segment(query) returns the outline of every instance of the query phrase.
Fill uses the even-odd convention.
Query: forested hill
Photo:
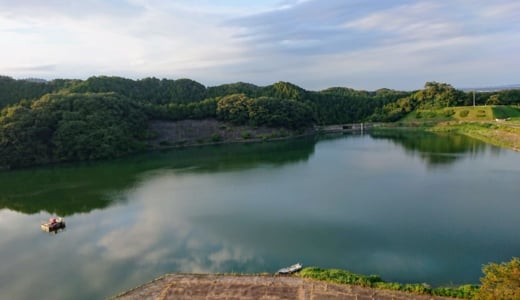
[[[93,77],[86,80],[58,79],[50,81],[34,80],[17,80],[0,75],[0,168],[11,168],[65,161],[74,161],[116,157],[143,149],[149,136],[148,125],[151,120],[177,120],[214,118],[240,125],[279,127],[299,129],[318,124],[331,124],[367,121],[394,121],[416,108],[424,105],[443,106],[466,104],[472,99],[470,94],[455,89],[447,84],[429,82],[422,91],[411,92],[382,89],[375,91],[363,91],[340,87],[329,88],[321,91],[309,91],[288,82],[280,82],[263,87],[241,82],[208,87],[189,79],[176,80],[149,78],[138,80],[107,76]],[[519,100],[518,91],[501,91],[496,93],[477,93],[477,103],[510,104]]]

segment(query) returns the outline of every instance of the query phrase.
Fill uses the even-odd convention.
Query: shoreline
[[[188,122],[200,131],[185,138],[189,129],[181,128],[170,129],[181,133],[181,138],[176,137],[164,139],[169,135],[160,132],[146,143],[141,150],[130,152],[124,155],[105,159],[54,162],[17,168],[0,167],[0,172],[4,172],[41,167],[48,167],[80,163],[89,163],[97,161],[105,161],[123,158],[138,154],[145,154],[150,152],[230,144],[241,144],[280,141],[335,134],[340,133],[325,133],[313,127],[299,130],[292,130],[284,128],[258,128],[250,126],[237,126],[215,120],[210,120],[210,126],[203,125],[201,130],[198,123],[208,122],[208,120],[185,120],[172,122],[164,121],[166,123],[175,124]],[[384,123],[365,132],[391,131],[445,133],[452,133],[464,135],[498,147],[520,152],[520,126],[503,124],[498,122],[453,122],[405,123],[396,122],[392,123]],[[211,140],[215,132],[215,128],[220,129],[216,133],[224,131],[231,132],[230,136],[222,135],[216,140]],[[251,133],[243,138],[244,132]],[[356,133],[361,131],[350,131]],[[201,135],[201,131],[206,133]]]
[[[489,144],[506,149],[512,150],[516,152],[520,152],[520,128],[514,126],[510,126],[499,123],[487,122],[438,122],[440,123],[424,124],[406,124],[391,123],[384,127],[379,127],[374,131],[399,131],[442,133],[460,134],[483,142]]]

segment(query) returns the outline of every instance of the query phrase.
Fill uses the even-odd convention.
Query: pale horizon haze
[[[371,90],[386,88],[406,90],[421,89],[426,81],[446,82],[456,87],[497,86],[520,83],[520,1],[491,1],[454,0],[450,1],[298,0],[267,0],[261,1],[211,0],[86,0],[82,1],[58,0],[0,0],[0,74],[17,78],[72,78],[85,79],[91,76],[118,76],[135,79],[150,77],[177,79],[190,78],[208,86],[241,81],[264,86],[279,81],[288,81],[309,90],[318,90],[334,86],[341,86]]]

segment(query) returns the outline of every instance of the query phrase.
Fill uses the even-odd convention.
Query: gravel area
[[[165,300],[170,299],[202,299],[209,300],[232,299],[242,300],[265,299],[330,299],[363,300],[375,299],[384,300],[408,300],[451,299],[440,297],[422,295],[386,290],[380,290],[349,285],[340,285],[292,276],[252,275],[168,274],[113,298],[122,300],[149,299]]]
[[[283,128],[254,127],[250,126],[239,126],[223,122],[213,119],[206,119],[204,120],[161,121],[154,121],[150,122],[150,129],[155,133],[155,137],[150,143],[156,147],[171,147],[201,145],[215,143],[244,142],[285,138],[293,136],[312,133],[314,129],[310,129],[302,133]]]

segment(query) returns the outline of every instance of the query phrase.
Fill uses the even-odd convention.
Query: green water
[[[501,262],[520,255],[520,184],[520,153],[490,146],[465,137],[394,133],[375,136],[337,136],[268,143],[225,145],[158,152],[109,162],[51,167],[0,173],[0,299],[91,299],[104,298],[136,286],[167,272],[247,272],[271,272],[296,262],[324,267],[341,268],[364,274],[379,274],[386,280],[405,282],[427,282],[434,285],[478,282],[481,265],[490,261]],[[53,214],[65,216],[67,229],[54,235],[42,232],[38,225]]]

